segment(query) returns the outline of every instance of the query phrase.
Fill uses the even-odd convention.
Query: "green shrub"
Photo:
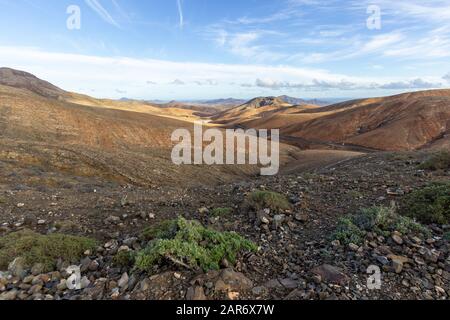
[[[259,210],[268,208],[276,212],[280,212],[292,209],[292,206],[284,195],[275,192],[265,191],[255,191],[248,196],[247,201],[248,205],[255,210]]]
[[[338,225],[333,235],[333,239],[338,240],[343,244],[347,245],[351,243],[359,245],[363,242],[365,236],[365,232],[363,231],[354,224],[351,218],[347,217],[339,219]]]
[[[0,269],[8,268],[8,264],[18,257],[24,258],[26,263],[26,267],[31,267],[37,263],[42,263],[45,267],[45,271],[53,271],[59,258],[71,263],[75,262],[80,259],[86,250],[94,249],[96,245],[96,241],[88,238],[71,236],[60,234],[41,235],[30,230],[24,230],[12,233],[0,238]]]
[[[442,151],[433,155],[419,166],[420,169],[429,170],[446,170],[450,169],[450,152],[448,151]]]
[[[211,211],[211,216],[216,217],[228,216],[232,214],[233,213],[233,209],[231,208],[216,208]]]
[[[402,216],[398,214],[395,207],[372,207],[361,209],[359,214],[348,216],[340,219],[337,227],[333,235],[333,239],[338,240],[344,244],[348,244],[353,243],[358,245],[362,243],[367,232],[374,232],[388,237],[393,231],[398,231],[404,234],[420,234],[429,235],[429,229],[407,217]]]
[[[147,228],[142,232],[141,237],[146,240],[161,239],[169,239],[175,236],[178,227],[177,220],[166,220],[158,225]]]
[[[148,246],[137,254],[135,266],[139,271],[150,271],[152,267],[166,259],[181,265],[196,269],[200,268],[205,271],[212,270],[216,270],[220,268],[220,263],[225,257],[230,263],[234,264],[238,253],[242,250],[257,251],[257,245],[245,239],[236,233],[232,232],[219,232],[203,227],[199,222],[186,220],[180,217],[176,221],[176,231],[171,237],[157,238],[150,242]]]
[[[415,191],[406,197],[402,210],[404,215],[414,218],[423,223],[431,223],[446,224],[450,223],[450,182],[444,182],[442,183],[433,183],[421,189]]]
[[[113,259],[113,263],[115,266],[122,267],[130,267],[134,265],[135,261],[135,254],[131,251],[120,251],[115,255]]]
[[[448,232],[444,234],[444,238],[446,241],[450,241],[450,232]]]

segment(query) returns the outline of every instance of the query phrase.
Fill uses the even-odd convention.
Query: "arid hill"
[[[0,68],[0,85],[3,85],[18,88],[25,89],[45,97],[57,98],[67,94],[65,91],[45,81],[40,79],[29,73],[21,71],[8,68]]]
[[[12,162],[14,167],[36,166],[51,171],[57,170],[78,176],[96,176],[139,185],[170,185],[185,186],[195,184],[224,182],[251,176],[260,172],[256,166],[177,166],[172,163],[171,151],[174,144],[170,139],[173,131],[181,128],[192,129],[194,121],[204,119],[198,111],[179,108],[175,105],[160,106],[148,104],[142,101],[97,99],[89,96],[64,91],[27,73],[6,69],[0,82],[8,85],[0,85],[0,158]],[[286,164],[302,157],[302,151],[291,145],[281,145],[281,163]],[[336,155],[337,160],[355,155],[351,153],[340,153]],[[326,163],[335,160],[327,158]],[[305,154],[306,159],[311,154]]]
[[[281,128],[282,135],[291,141],[298,139],[302,141],[304,145],[334,145],[344,149],[346,145],[353,145],[375,150],[397,151],[406,150],[413,150],[431,147],[444,147],[449,145],[450,115],[450,90],[432,90],[403,94],[389,97],[364,99],[345,102],[325,107],[285,105],[276,98],[259,99],[219,114],[212,118],[217,122],[227,126],[239,126],[247,128]]]
[[[317,118],[297,124],[292,124],[284,128],[283,133],[287,135],[306,139],[347,144],[352,144],[379,150],[399,151],[404,150],[414,150],[440,144],[442,139],[447,140],[450,128],[450,90],[433,90],[405,94],[382,98],[368,99],[352,101],[306,112],[312,114]]]
[[[317,108],[317,106],[307,105],[293,105],[277,97],[260,97],[251,100],[244,104],[217,114],[212,117],[214,123],[226,125],[227,127],[232,126],[239,126],[257,128],[277,128],[276,125],[265,124],[264,122],[274,116],[293,114],[297,113],[306,109]],[[253,121],[261,121],[265,125],[261,126]]]
[[[193,115],[194,111],[172,108],[160,108],[143,103],[95,99],[88,96],[66,92],[27,73],[3,68],[0,83],[9,85],[0,85],[0,158],[14,164],[13,168],[33,166],[52,171],[57,170],[78,176],[96,176],[140,185],[185,185],[225,181],[257,172],[257,168],[239,166],[234,168],[224,167],[175,166],[170,159],[173,144],[170,139],[173,131],[180,128],[192,129],[192,122],[200,118]]]

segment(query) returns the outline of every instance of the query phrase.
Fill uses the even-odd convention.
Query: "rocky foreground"
[[[450,173],[448,169],[435,171],[419,169],[418,165],[428,158],[427,154],[415,153],[411,154],[376,154],[354,159],[324,169],[298,175],[256,179],[252,181],[214,187],[203,187],[195,189],[160,189],[148,190],[131,186],[125,187],[79,177],[76,185],[64,185],[65,176],[53,175],[53,184],[34,186],[20,180],[23,174],[4,177],[0,192],[0,236],[4,237],[17,231],[32,230],[40,234],[68,234],[92,238],[97,241],[95,246],[82,252],[82,256],[75,261],[57,260],[50,271],[45,264],[39,263],[29,267],[23,257],[15,257],[0,274],[0,300],[62,300],[108,299],[117,300],[144,299],[185,299],[194,300],[217,299],[343,299],[448,299],[450,294],[450,252],[448,234],[450,227],[444,223],[426,223],[427,232],[412,232],[401,230],[380,231],[376,229],[366,231],[360,243],[350,243],[333,237],[340,218],[368,207],[401,205],[405,196],[432,181],[449,181]],[[235,263],[222,258],[219,270],[205,271],[175,259],[165,259],[145,272],[139,269],[126,259],[146,247],[149,241],[142,232],[146,227],[153,226],[178,216],[198,221],[212,230],[233,231],[257,245],[258,251],[240,250]],[[245,199],[255,190],[270,190],[286,196],[290,203],[290,209],[279,211],[272,208],[249,209]],[[80,266],[79,289],[70,289],[68,268],[71,264]],[[374,268],[381,271],[381,287],[372,288],[377,279],[367,272]],[[227,214],[213,216],[214,208],[228,208]],[[0,239],[0,262],[2,249]]]

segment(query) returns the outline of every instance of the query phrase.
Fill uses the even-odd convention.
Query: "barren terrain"
[[[450,168],[444,152],[437,168],[423,166],[438,150],[449,150],[450,94],[448,90],[420,92],[390,97],[352,101],[326,107],[308,105],[292,105],[278,98],[257,98],[243,105],[218,110],[173,103],[160,105],[139,101],[102,100],[62,90],[29,74],[9,69],[0,69],[0,254],[2,250],[1,239],[30,229],[41,235],[61,234],[88,237],[97,240],[96,247],[84,251],[77,261],[69,261],[81,266],[83,281],[82,290],[68,290],[66,281],[68,261],[57,260],[52,271],[26,266],[14,259],[0,274],[0,300],[75,299],[344,299],[448,299],[450,294],[449,225],[443,221],[424,222],[425,231],[412,220],[394,216],[402,222],[388,230],[369,229],[360,240],[353,237],[359,230],[333,237],[343,217],[359,214],[362,207],[402,208],[409,195],[433,182],[449,182]],[[257,166],[175,166],[170,159],[172,131],[181,128],[192,129],[193,122],[210,120],[213,127],[282,129],[281,174],[273,177],[260,177]],[[258,250],[238,252],[235,260],[222,258],[219,270],[203,270],[192,265],[187,257],[166,256],[149,270],[137,270],[131,263],[117,263],[117,257],[122,251],[134,258],[158,239],[148,240],[142,231],[178,217],[196,221],[216,232],[235,232],[255,244]],[[383,273],[383,286],[378,290],[370,290],[367,285],[367,267],[377,265]],[[281,209],[269,203],[250,205],[251,195],[269,193],[285,207]],[[449,214],[448,202],[443,202],[443,214]],[[358,243],[346,243],[345,235]]]

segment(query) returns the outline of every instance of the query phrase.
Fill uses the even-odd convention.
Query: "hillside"
[[[383,98],[367,99],[347,102],[311,111],[315,119],[296,124],[291,124],[283,128],[283,134],[316,141],[332,142],[341,144],[352,144],[380,150],[414,150],[440,143],[440,139],[448,135],[450,128],[450,90],[435,90],[410,93]]]
[[[213,121],[228,127],[238,126],[248,128],[280,128],[283,137],[295,144],[295,138],[305,146],[333,145],[339,148],[343,148],[347,145],[377,150],[393,151],[410,150],[432,147],[447,146],[450,127],[450,90],[429,90],[392,96],[383,98],[373,98],[349,101],[324,107],[319,107],[311,105],[299,106],[289,105],[279,98],[257,98],[243,105],[218,114],[212,117]]]
[[[254,121],[260,121],[263,123],[268,119],[273,116],[293,114],[303,111],[303,110],[316,108],[316,106],[308,105],[303,105],[299,106],[293,105],[285,101],[278,97],[260,97],[251,100],[237,107],[218,113],[211,117],[212,121],[218,124],[222,124],[228,127],[230,126],[237,125],[245,127],[260,128],[276,128],[276,126],[268,124],[267,126],[255,124]]]
[[[42,96],[52,98],[58,98],[67,94],[65,91],[53,85],[46,81],[40,79],[29,73],[21,71],[8,68],[0,68],[0,85],[3,85],[28,90]]]

